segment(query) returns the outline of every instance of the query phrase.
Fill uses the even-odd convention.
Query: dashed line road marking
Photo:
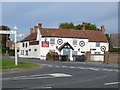
[[[102,71],[114,71],[116,70],[108,69],[102,69]]]
[[[60,66],[63,68],[67,68],[67,66]]]
[[[95,71],[99,71],[101,69],[93,68],[87,68],[87,69]]]
[[[85,70],[87,69],[82,67],[78,67],[76,68]]]
[[[60,66],[55,66],[56,68],[60,68]]]
[[[114,70],[117,72],[119,72],[119,70]]]
[[[68,67],[71,68],[76,68],[74,67],[70,66],[72,67]]]
[[[53,65],[48,65],[48,67],[53,67]]]
[[[102,68],[98,68],[86,67],[79,67],[67,66],[55,66],[47,64],[42,64],[47,66],[50,67],[62,68],[66,68],[70,69],[68,68],[74,69],[78,69],[87,70],[100,71],[100,70],[103,71],[115,72],[119,72],[119,70],[113,69],[108,69]]]
[[[105,85],[110,85],[119,84],[120,82],[112,82],[108,83],[103,84]]]

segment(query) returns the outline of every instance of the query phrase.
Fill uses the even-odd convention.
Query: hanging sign
[[[49,47],[49,42],[47,41],[42,41],[42,47]]]

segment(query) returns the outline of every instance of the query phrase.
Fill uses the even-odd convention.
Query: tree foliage
[[[79,24],[75,25],[71,22],[69,23],[65,22],[67,23],[61,23],[59,26],[59,28],[64,29],[69,29],[82,30],[82,24]],[[101,29],[97,28],[97,26],[93,24],[89,23],[86,22],[85,25],[85,30],[99,30]]]
[[[5,53],[6,49],[6,43],[7,39],[9,39],[10,34],[0,34],[0,42],[2,46],[2,53]],[[9,30],[11,29],[7,26],[2,25],[1,27],[0,25],[0,30],[5,31]]]

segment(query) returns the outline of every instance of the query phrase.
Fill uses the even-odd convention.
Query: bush
[[[15,50],[9,50],[9,56],[15,56]]]
[[[2,47],[2,53],[4,56],[6,52],[6,48]]]
[[[108,51],[111,52],[120,52],[120,48],[112,48]]]
[[[48,52],[46,56],[46,60],[51,60],[55,61],[59,60],[59,56],[57,52]]]

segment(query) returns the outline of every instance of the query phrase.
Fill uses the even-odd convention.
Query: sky
[[[73,22],[74,24],[78,24],[84,22],[89,22],[96,25],[97,27],[101,27],[103,24],[105,27],[105,33],[109,33],[107,34],[113,33],[117,33],[118,31],[118,3],[116,2],[2,2],[2,25],[6,25],[10,27],[12,29],[15,27],[13,26],[17,26],[18,30],[17,29],[18,33],[22,33],[25,35],[22,37],[17,39],[22,40],[25,36],[29,34],[29,32],[30,28],[35,26],[38,23],[42,23],[42,27],[45,28],[58,28],[60,23],[69,22]],[[0,6],[1,8],[1,4]]]

